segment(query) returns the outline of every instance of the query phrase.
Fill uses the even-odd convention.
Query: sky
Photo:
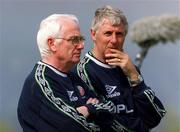
[[[1,0],[0,3],[0,76],[0,131],[3,126],[9,127],[3,131],[10,132],[22,132],[21,128],[17,120],[16,110],[18,101],[25,78],[32,69],[34,65],[40,58],[36,43],[36,36],[39,26],[40,21],[49,15],[56,13],[68,13],[76,15],[79,19],[82,33],[86,37],[85,48],[82,54],[82,56],[89,50],[91,49],[93,45],[90,36],[90,31],[89,29],[94,12],[97,8],[107,4],[123,10],[129,22],[130,27],[135,21],[147,16],[157,16],[168,13],[176,15],[180,17],[180,1],[176,0]],[[154,132],[171,132],[180,131],[180,72],[180,42],[179,40],[174,43],[168,42],[170,43],[164,44],[160,43],[149,50],[148,54],[143,63],[141,70],[146,83],[152,88],[163,103],[167,111],[166,115],[163,119],[159,126],[152,130]],[[125,42],[125,49],[132,59],[134,61],[136,54],[141,50],[136,44],[131,41],[128,35]]]

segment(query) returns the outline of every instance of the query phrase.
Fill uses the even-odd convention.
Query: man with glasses
[[[78,19],[74,15],[64,14],[54,14],[44,19],[41,23],[39,30],[37,34],[37,42],[40,53],[42,59],[35,65],[32,71],[28,76],[25,81],[19,101],[18,106],[18,118],[24,132],[76,132],[99,131],[100,127],[93,123],[89,117],[99,115],[102,113],[109,115],[107,109],[113,108],[113,104],[111,102],[107,102],[107,104],[99,102],[91,92],[86,87],[82,82],[82,81],[71,74],[67,74],[73,66],[80,61],[81,50],[84,48],[84,38],[81,34]]]
[[[125,16],[123,12],[110,6],[106,6],[97,9],[95,13],[92,23],[91,30],[91,37],[93,41],[94,46],[91,52],[88,52],[83,59],[79,62],[75,71],[90,88],[93,91],[99,96],[107,100],[111,100],[116,106],[114,111],[116,118],[112,126],[113,130],[121,132],[127,131],[146,132],[158,125],[165,113],[165,110],[161,102],[155,95],[152,89],[147,86],[144,81],[139,71],[132,62],[129,56],[123,49],[125,38],[128,31],[128,23]]]

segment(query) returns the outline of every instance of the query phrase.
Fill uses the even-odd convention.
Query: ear
[[[56,47],[55,42],[53,38],[48,38],[47,42],[50,50],[51,51],[53,52],[56,51]]]
[[[96,31],[95,31],[91,29],[90,31],[91,33],[91,37],[93,41],[96,40],[95,34],[96,36]]]

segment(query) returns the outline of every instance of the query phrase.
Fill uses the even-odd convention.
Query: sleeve
[[[133,88],[131,93],[129,93],[133,98],[133,105],[132,105],[135,110],[135,117],[121,117],[117,116],[117,119],[118,121],[115,120],[113,124],[114,124],[114,128],[117,130],[121,129],[125,121],[129,123],[125,123],[125,126],[133,126],[129,128],[137,129],[144,128],[150,129],[158,125],[160,121],[165,114],[166,112],[162,104],[159,99],[155,96],[154,92],[148,87],[145,85],[144,81],[140,83],[140,84]],[[87,67],[83,65],[79,65],[79,66],[77,69],[78,74],[81,78],[94,92],[98,93],[97,88],[99,87],[97,82],[98,80],[97,79],[93,79],[87,72],[88,72],[86,69]],[[94,87],[96,87],[96,91],[95,92]],[[93,74],[92,71],[91,74]],[[102,92],[104,91],[99,91]]]
[[[158,125],[161,119],[162,119],[166,112],[164,107],[161,102],[155,95],[154,91],[150,88],[145,85],[144,81],[143,80],[140,84],[135,87],[133,87],[133,92],[132,90],[133,95],[135,108],[135,112],[136,112],[138,116],[140,116],[142,120],[143,120],[145,124],[148,128],[152,128]]]
[[[92,103],[84,105],[88,108],[88,109],[90,116],[88,118],[91,120],[96,121],[94,122],[100,126],[108,125],[108,126],[112,124],[112,121],[114,117],[112,113],[114,112],[114,107],[115,107],[113,102],[112,101],[108,101],[103,98],[99,97],[94,90],[95,89],[93,89],[87,84],[83,81],[81,77],[77,75],[77,69],[74,68],[72,72],[73,75],[77,78],[79,78],[75,80],[79,80],[79,81],[83,87],[84,87],[86,91],[86,95],[87,99],[92,98],[97,98],[99,101],[99,103],[93,104]]]
[[[54,90],[57,82],[53,80],[52,80],[50,76],[44,74],[45,68],[46,67],[38,67],[35,74],[35,78],[41,93],[42,93],[40,98],[39,96],[39,98],[42,102],[41,108],[40,115],[42,119],[55,127],[59,130],[66,127],[66,129],[68,125],[71,124],[71,126],[80,126],[79,128],[83,128],[87,131],[98,131],[98,126],[92,123],[87,122],[87,120],[81,115],[76,111],[76,109],[69,104],[66,102],[68,102],[63,95],[64,91],[61,91],[57,93],[56,94]],[[61,88],[58,89],[61,90]]]
[[[100,102],[96,104],[87,104],[86,106],[88,109],[90,114],[89,119],[94,121],[97,125],[99,125],[102,132],[114,132],[114,129],[113,131],[112,126],[114,122],[114,107],[115,107],[113,103],[111,101],[103,100],[100,99]]]

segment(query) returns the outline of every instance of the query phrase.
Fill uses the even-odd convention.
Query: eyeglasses
[[[71,36],[71,37],[67,39],[68,38],[54,38],[57,39],[62,39],[70,42],[74,45],[82,43],[85,41],[85,37],[83,36]]]

